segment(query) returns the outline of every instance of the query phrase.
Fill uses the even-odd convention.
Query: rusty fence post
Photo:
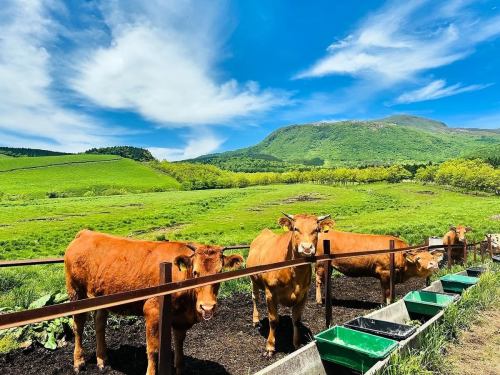
[[[467,264],[467,239],[464,238],[463,247],[463,252],[464,266],[468,265]]]
[[[481,262],[484,263],[484,242],[482,241],[478,244],[480,244],[480,248]]]
[[[171,294],[159,297],[159,328],[158,371],[158,375],[172,375],[172,348],[171,344],[172,338],[172,299]],[[160,264],[160,284],[164,284],[172,282],[172,263],[165,262]]]
[[[448,271],[450,271],[452,266],[451,260],[452,262],[451,255],[451,239],[448,235],[447,255]]]
[[[475,264],[477,257],[477,245],[475,244],[471,245],[473,246],[473,260]],[[480,245],[481,247],[481,244]]]
[[[427,237],[425,241],[425,246],[427,251],[429,251],[429,237]],[[425,281],[426,285],[426,286],[430,286],[431,280],[430,276],[428,276]]]
[[[325,322],[326,328],[329,328],[331,323],[332,313],[331,289],[331,277],[332,269],[331,260],[326,261],[325,274]],[[325,255],[330,255],[330,240],[324,240],[323,245]]]
[[[487,243],[488,249],[490,256],[491,259],[493,256],[493,252],[492,243],[491,234],[487,236]]]
[[[392,252],[389,254],[390,258],[390,303],[393,303],[395,299],[395,254],[396,253]],[[394,251],[395,246],[395,242],[394,240],[390,240],[390,244],[389,248]]]

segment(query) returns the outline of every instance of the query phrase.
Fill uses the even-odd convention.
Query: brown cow
[[[221,272],[224,267],[234,268],[243,262],[243,258],[239,255],[224,256],[222,247],[175,242],[144,241],[118,237],[86,230],[79,232],[66,251],[65,258],[66,287],[71,301],[89,298],[159,285],[159,264],[163,262],[171,262],[175,265],[173,269],[173,282],[195,277],[209,275]],[[180,373],[183,360],[183,343],[188,329],[198,321],[211,319],[215,310],[219,284],[194,289],[172,295],[173,317],[173,330],[176,371]],[[158,351],[159,298],[152,298],[145,301],[114,307],[110,311],[130,315],[144,315],[146,328],[146,338],[148,362],[147,375],[156,373],[155,355]],[[107,310],[95,311],[96,349],[97,364],[100,369],[104,369],[106,359],[105,328],[108,314]],[[82,336],[87,314],[74,315],[75,348],[74,353],[74,368],[77,373],[85,364],[82,346]]]
[[[466,232],[472,231],[471,227],[460,225],[455,226],[451,226],[449,231],[444,235],[443,240],[443,245],[446,247],[447,244],[454,245],[463,245],[466,240]],[[463,263],[464,259],[463,252],[463,248],[451,248],[451,257],[454,263]]]
[[[260,290],[264,290],[266,298],[270,328],[266,346],[265,356],[271,357],[275,351],[275,333],[278,323],[278,303],[292,308],[292,318],[294,327],[293,336],[293,343],[296,349],[300,344],[299,326],[312,276],[311,265],[304,265],[251,276],[253,291],[252,295],[253,303],[253,325],[259,324],[259,314],[257,307]],[[329,215],[318,217],[311,215],[286,215],[279,219],[279,224],[287,228],[288,232],[281,234],[276,234],[268,229],[263,230],[251,243],[246,267],[256,266],[315,255],[319,232],[329,226],[333,226],[333,221],[329,219]]]
[[[383,292],[383,303],[389,303],[390,297],[390,285],[389,254],[380,254],[338,259],[332,260],[332,266],[344,275],[354,277],[374,277],[380,280]],[[339,254],[349,252],[368,250],[379,250],[389,248],[389,241],[394,240],[396,249],[408,247],[407,243],[396,237],[385,235],[362,234],[336,231],[330,231],[320,236],[319,254],[323,254],[323,240],[330,240],[331,254]],[[403,253],[395,253],[396,283],[402,283],[412,277],[419,277],[426,278],[438,269],[439,256],[434,256],[430,251],[407,251]],[[324,263],[317,263],[316,268],[316,303],[322,304],[321,285],[324,279],[325,271]]]

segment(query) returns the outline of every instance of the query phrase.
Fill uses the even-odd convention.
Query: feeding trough
[[[444,291],[446,292],[461,293],[465,289],[475,284],[479,281],[477,277],[472,277],[463,275],[455,274],[449,274],[439,278],[443,286]]]
[[[345,327],[356,330],[365,332],[384,337],[399,341],[403,340],[411,336],[416,330],[416,328],[408,325],[395,323],[382,320],[374,319],[363,317],[358,317],[344,324]]]
[[[479,277],[482,273],[486,272],[486,268],[484,267],[470,267],[466,269],[467,276],[474,277]]]
[[[455,296],[449,294],[439,293],[427,291],[413,291],[404,296],[404,301],[406,306],[409,312],[420,315],[431,316],[436,315],[438,312],[451,303],[456,300]]]
[[[365,372],[380,360],[386,358],[398,345],[396,341],[383,337],[381,337],[340,326],[336,326],[315,335],[316,342],[320,355],[323,360],[330,361],[360,372]]]
[[[494,262],[500,262],[500,255],[494,255],[491,257]]]

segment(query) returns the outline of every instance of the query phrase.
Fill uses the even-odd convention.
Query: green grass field
[[[427,236],[445,234],[450,224],[462,223],[474,227],[469,239],[482,239],[485,233],[500,231],[500,221],[494,216],[500,214],[500,198],[492,196],[476,196],[447,191],[437,187],[410,183],[382,184],[343,187],[307,184],[262,186],[249,188],[196,191],[175,191],[114,196],[101,196],[58,199],[41,199],[0,202],[0,259],[13,259],[34,258],[63,255],[66,247],[78,231],[85,228],[137,238],[152,239],[182,239],[227,245],[248,243],[265,227],[281,230],[276,223],[281,211],[293,213],[306,212],[321,214],[331,213],[340,230],[369,233],[385,233],[397,235],[413,243],[422,243]],[[0,306],[25,306],[36,297],[48,292],[64,289],[62,266],[35,266],[0,271]],[[230,284],[229,288],[247,288],[247,279]]]
[[[177,190],[180,185],[176,180],[141,163],[111,155],[69,155],[64,156],[5,158],[0,159],[0,199],[7,200],[32,199],[32,198],[104,195],[109,195],[156,191]]]

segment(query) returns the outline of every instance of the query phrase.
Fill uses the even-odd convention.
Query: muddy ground
[[[220,301],[218,313],[212,320],[195,325],[188,333],[185,344],[185,374],[251,374],[265,367],[293,351],[292,340],[292,326],[289,309],[280,307],[280,324],[278,329],[276,345],[277,353],[272,359],[262,357],[268,330],[268,322],[264,301],[260,307],[262,328],[258,329],[252,326],[252,303],[250,294],[236,294],[231,297]],[[108,328],[106,336],[108,347],[109,365],[106,374],[144,374],[147,366],[145,350],[144,327],[142,318],[128,324],[112,325]],[[353,318],[364,314],[379,307],[382,294],[378,280],[370,278],[350,278],[343,276],[332,279],[333,303],[333,324],[341,324]],[[25,350],[17,350],[6,355],[0,356],[0,374],[38,374],[42,375],[73,374],[72,361],[73,343],[68,343],[65,347],[52,351],[39,346],[32,347]],[[308,303],[304,311],[302,333],[304,343],[310,341],[312,336],[325,328],[324,307],[315,305],[313,284],[309,293]],[[87,375],[100,374],[96,365],[95,350],[95,339],[89,322],[84,341],[87,363],[86,370],[81,373]],[[405,283],[396,286],[396,297],[401,297],[409,291],[422,288],[425,283],[423,279],[411,279]]]

